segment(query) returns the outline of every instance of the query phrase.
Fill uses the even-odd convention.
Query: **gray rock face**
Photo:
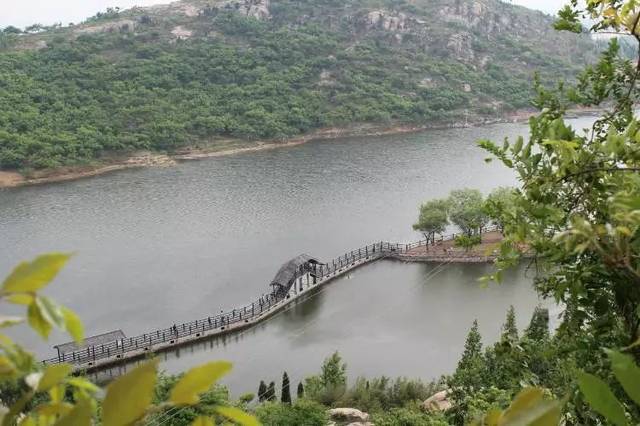
[[[353,423],[358,424],[366,423],[369,418],[369,414],[353,408],[337,408],[329,410],[329,414],[332,420],[340,421],[344,421]]]
[[[440,12],[441,17],[446,21],[451,22],[456,22],[468,26],[474,27],[480,24],[486,13],[487,9],[485,5],[477,1],[469,3],[463,2],[458,3],[457,5],[444,7]]]
[[[433,395],[423,402],[421,406],[423,410],[430,411],[445,411],[452,407],[452,404],[449,398],[451,390],[445,390],[437,393]]]
[[[398,13],[382,9],[375,10],[368,13],[365,19],[365,23],[368,29],[382,29],[386,31],[395,32],[405,31],[408,30],[407,17],[404,13]]]
[[[451,35],[447,43],[447,48],[451,50],[455,58],[461,61],[470,62],[474,60],[475,56],[474,51],[472,47],[472,41],[473,39],[471,33],[463,32]]]
[[[269,0],[245,0],[244,8],[246,16],[247,16],[262,20],[266,20],[271,18],[271,14],[269,10],[270,2]]]
[[[270,0],[230,0],[221,4],[220,7],[225,9],[236,10],[242,15],[261,20],[267,20],[271,18],[271,14],[269,9],[270,5]]]

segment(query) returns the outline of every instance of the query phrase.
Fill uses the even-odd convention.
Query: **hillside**
[[[280,140],[321,128],[359,123],[392,123],[441,124],[463,119],[492,118],[528,106],[534,69],[548,82],[572,75],[596,54],[589,37],[554,32],[550,16],[495,0],[206,0],[185,0],[168,5],[102,13],[81,24],[62,28],[32,29],[32,34],[16,34],[6,29],[0,38],[0,169],[30,170],[89,163],[106,155],[142,150],[173,151],[188,144],[214,146],[222,138]]]

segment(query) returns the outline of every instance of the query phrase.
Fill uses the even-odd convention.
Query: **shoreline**
[[[189,161],[240,154],[301,145],[313,141],[330,140],[349,137],[373,137],[417,133],[423,131],[475,127],[505,123],[520,123],[525,122],[537,112],[529,111],[519,111],[500,118],[477,121],[466,123],[455,122],[430,125],[397,125],[355,124],[349,127],[320,129],[305,135],[280,141],[245,141],[251,145],[216,150],[215,148],[207,149],[187,146],[172,154],[153,153],[149,152],[116,159],[110,164],[103,164],[95,166],[73,166],[39,172],[35,177],[27,177],[15,171],[0,171],[0,189],[7,188],[13,188],[69,181],[98,176],[122,170],[145,167],[166,167],[173,166],[183,161]],[[596,110],[574,110],[571,114],[582,115],[595,114]],[[227,141],[239,142],[239,139],[227,139]]]

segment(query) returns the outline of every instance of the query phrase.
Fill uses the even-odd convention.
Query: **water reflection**
[[[204,317],[245,303],[268,290],[269,281],[283,262],[303,252],[324,260],[374,241],[411,241],[420,237],[410,229],[421,201],[446,195],[453,188],[474,187],[486,192],[497,186],[514,184],[513,173],[496,162],[484,164],[485,153],[475,145],[478,138],[500,139],[527,133],[525,125],[507,124],[478,128],[445,130],[405,135],[314,142],[300,146],[180,164],[176,167],[132,170],[75,182],[0,191],[0,271],[7,271],[20,261],[44,252],[67,251],[78,253],[46,294],[79,312],[90,335],[121,328],[129,336]],[[168,356],[165,367],[173,372],[212,358],[226,358],[236,361],[236,371],[231,380],[238,386],[255,372],[279,374],[286,368],[301,375],[316,369],[328,353],[339,348],[351,365],[349,373],[436,376],[452,368],[472,319],[478,317],[488,338],[496,334],[509,302],[521,308],[524,321],[537,302],[527,279],[516,277],[498,289],[479,290],[475,279],[482,266],[451,267],[424,283],[431,267],[384,262],[354,272],[351,280],[343,279],[333,284],[329,290],[238,339],[238,343],[181,351],[179,358]],[[22,327],[14,337],[43,358],[53,356],[52,345],[69,339],[56,333],[47,344]],[[578,120],[576,128],[586,127],[590,120]]]
[[[421,377],[428,380],[453,370],[462,350],[466,334],[474,319],[478,319],[485,343],[492,343],[498,336],[509,305],[516,307],[519,327],[525,328],[535,307],[542,303],[531,287],[531,280],[525,276],[525,265],[509,272],[501,285],[481,286],[476,279],[491,270],[489,265],[450,265],[445,268],[424,264],[410,264],[394,261],[381,261],[353,271],[350,278],[341,278],[309,295],[290,309],[257,326],[236,335],[211,339],[162,354],[162,367],[171,372],[180,372],[187,366],[215,359],[228,359],[235,363],[234,373],[225,381],[235,393],[254,391],[254,382],[261,380],[277,380],[285,369],[294,381],[315,373],[325,357],[338,349],[349,365],[348,373],[352,379],[359,375],[372,376],[380,375]],[[102,373],[103,378],[122,370]]]

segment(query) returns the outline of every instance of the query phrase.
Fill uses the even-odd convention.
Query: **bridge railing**
[[[218,330],[223,331],[230,326],[242,322],[246,323],[270,310],[278,303],[288,298],[291,293],[284,295],[274,292],[262,296],[253,302],[232,310],[197,320],[174,325],[137,336],[121,339],[100,345],[96,345],[63,354],[43,361],[44,364],[67,363],[90,366],[98,360],[110,358],[124,358],[126,353],[136,351],[147,351],[152,352],[154,346],[161,344],[176,344],[182,339],[193,336],[198,337],[211,330]],[[412,243],[400,243],[380,242],[368,245],[346,253],[326,263],[317,265],[316,270],[312,273],[316,278],[323,279],[331,277],[362,260],[369,261],[394,254],[401,254],[418,247],[427,246],[427,239]],[[453,240],[458,234],[450,234],[436,239],[435,243]],[[293,287],[293,291],[297,293],[300,283],[296,282]],[[483,232],[495,231],[497,227],[488,227]]]

